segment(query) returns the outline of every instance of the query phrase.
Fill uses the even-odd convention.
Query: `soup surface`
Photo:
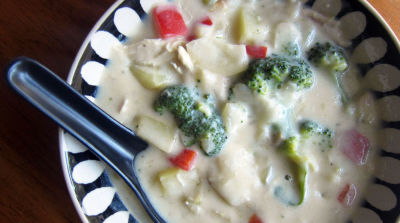
[[[141,28],[140,34],[130,38],[125,44],[115,47],[99,88],[95,102],[107,112],[149,142],[151,146],[137,157],[136,166],[141,182],[153,203],[167,222],[346,222],[356,207],[374,169],[375,132],[380,128],[373,103],[374,98],[358,80],[360,74],[356,66],[349,61],[345,48],[349,42],[342,37],[339,25],[324,25],[335,23],[334,19],[327,18],[304,6],[302,1],[254,0],[176,0],[172,2],[156,5],[148,19]]]

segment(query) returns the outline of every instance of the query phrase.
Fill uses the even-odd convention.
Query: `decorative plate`
[[[384,122],[383,139],[379,146],[380,152],[378,159],[376,172],[372,183],[367,190],[361,206],[348,222],[361,223],[387,223],[396,222],[400,212],[400,137],[400,111],[400,93],[400,45],[393,32],[376,11],[366,0],[353,1],[329,0],[309,0],[307,5],[316,9],[321,13],[335,18],[336,24],[340,25],[349,41],[348,51],[352,52],[351,59],[358,64],[363,78],[373,80],[370,87],[377,96],[377,106]],[[116,223],[151,222],[149,218],[144,214],[140,205],[136,200],[135,196],[116,174],[86,148],[61,129],[60,136],[61,158],[68,187],[72,198],[83,221],[93,223]],[[100,77],[110,55],[110,49],[116,44],[121,44],[129,37],[136,35],[142,22],[153,5],[167,0],[119,0],[108,10],[95,26],[84,43],[73,64],[68,80],[71,85],[92,101],[95,96]]]

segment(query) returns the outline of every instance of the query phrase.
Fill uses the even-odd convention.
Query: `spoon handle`
[[[147,147],[147,143],[135,136],[133,132],[118,122],[113,119],[53,73],[49,70],[33,60],[26,58],[20,58],[13,62],[8,70],[7,77],[8,82],[15,91],[24,97],[24,98],[87,146],[91,148],[96,154],[112,163],[117,164],[125,160],[133,160],[135,154],[141,151]],[[135,149],[130,151],[127,149]]]
[[[32,59],[22,57],[12,62],[7,71],[7,81],[11,87],[19,94],[84,144],[114,169],[129,185],[137,195],[146,210],[155,222],[164,222],[152,206],[140,185],[135,172],[133,163],[136,154],[145,149],[148,145],[145,141],[136,136],[133,132],[112,118],[71,87],[52,72]]]

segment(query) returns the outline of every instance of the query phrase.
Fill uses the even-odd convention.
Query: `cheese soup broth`
[[[188,29],[188,35],[160,40],[152,24],[154,18],[150,18],[142,28],[142,36],[129,39],[126,44],[115,48],[103,77],[95,103],[122,123],[137,132],[152,145],[135,160],[140,180],[153,203],[168,222],[247,222],[254,215],[266,222],[345,222],[357,206],[374,169],[374,148],[376,144],[375,134],[380,124],[375,117],[364,120],[362,104],[356,95],[345,103],[331,73],[311,64],[313,85],[305,90],[296,90],[289,84],[263,95],[250,90],[240,76],[248,67],[253,58],[246,50],[246,45],[266,46],[268,50],[267,56],[283,53],[285,44],[293,42],[301,53],[296,56],[307,61],[307,52],[318,42],[335,42],[312,16],[313,12],[309,9],[304,9],[301,1],[249,0],[218,1],[210,6],[199,0],[177,0],[172,3],[179,9]],[[206,156],[198,142],[186,147],[185,137],[171,112],[157,113],[154,108],[154,104],[164,87],[182,85],[213,97],[217,114],[221,115],[227,137],[221,151],[213,156]],[[303,203],[295,165],[289,156],[282,153],[279,144],[291,136],[298,136],[301,157],[305,157],[304,162],[307,170]],[[318,135],[313,135],[303,140],[297,124],[305,120],[313,120],[332,130],[332,146]],[[361,154],[367,162],[359,163],[342,149],[353,142],[349,135],[368,139],[369,154]],[[188,172],[174,165],[170,159],[181,153],[185,147],[197,152],[194,165]],[[357,193],[353,202],[348,205],[339,197],[346,192],[346,185],[355,186]],[[252,18],[245,19],[247,26],[245,31],[237,31],[241,19],[239,14],[244,13]],[[136,73],[150,73],[155,71],[163,73],[149,81]],[[345,75],[351,75],[358,72],[354,64],[350,64]],[[207,16],[212,20],[212,26],[199,23]],[[357,95],[370,95],[360,86]],[[278,135],[273,132],[276,125],[281,127]]]

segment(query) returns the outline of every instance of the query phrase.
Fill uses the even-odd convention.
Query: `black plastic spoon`
[[[161,223],[165,222],[152,205],[143,190],[137,177],[134,165],[136,155],[147,148],[148,144],[143,140],[137,136],[129,129],[122,125],[96,106],[52,72],[32,59],[22,57],[17,59],[11,63],[6,72],[6,80],[12,88],[25,99],[53,120],[60,126],[75,137],[109,165],[122,177],[135,193],[145,209],[154,222]]]

